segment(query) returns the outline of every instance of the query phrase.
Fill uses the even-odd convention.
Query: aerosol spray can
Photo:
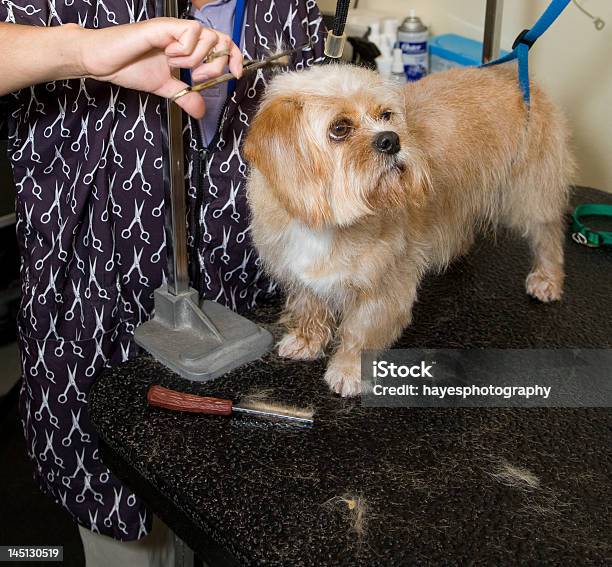
[[[416,16],[415,10],[410,10],[409,15],[398,29],[398,42],[403,54],[404,65],[406,76],[408,81],[416,81],[427,75],[429,66],[428,61],[428,29],[423,23],[420,18]]]

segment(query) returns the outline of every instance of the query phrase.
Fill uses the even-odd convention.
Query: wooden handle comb
[[[174,391],[158,385],[152,385],[147,394],[148,405],[178,411],[209,414],[212,415],[222,415],[227,416],[232,414],[233,404],[231,400],[202,396]]]
[[[293,407],[285,407],[270,403],[249,403],[237,405],[230,400],[212,397],[208,397],[174,391],[158,385],[152,385],[149,389],[147,395],[148,405],[178,411],[204,414],[229,416],[235,413],[245,414],[257,418],[262,418],[286,421],[294,425],[309,427],[313,425],[313,413],[312,409],[301,410]]]

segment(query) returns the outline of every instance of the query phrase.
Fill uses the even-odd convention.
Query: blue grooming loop
[[[233,26],[232,39],[235,44],[240,48],[245,14],[246,0],[238,0],[236,4]],[[236,88],[236,79],[231,79],[228,84],[228,98],[231,98]]]
[[[235,9],[233,25],[232,38],[233,42],[240,48],[245,14],[246,0],[237,0]],[[190,86],[192,85],[191,72],[189,69],[181,69],[181,80]],[[232,96],[236,86],[236,80],[233,79],[228,82],[228,99]]]
[[[526,104],[530,105],[530,93],[528,59],[528,53],[530,48],[536,41],[554,22],[572,0],[552,0],[551,4],[537,21],[531,29],[523,30],[516,39],[512,47],[513,49],[510,53],[494,61],[482,65],[482,67],[487,67],[511,61],[517,58],[518,62],[518,70],[520,87]]]

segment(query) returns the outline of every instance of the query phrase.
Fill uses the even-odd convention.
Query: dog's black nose
[[[397,133],[392,131],[383,131],[376,135],[373,140],[373,146],[378,152],[391,155],[398,153],[401,148],[400,139]]]

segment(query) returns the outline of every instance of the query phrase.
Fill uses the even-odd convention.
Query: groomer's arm
[[[187,86],[170,75],[172,67],[197,68],[193,73],[194,82],[222,74],[228,58],[219,58],[205,65],[199,64],[212,49],[230,51],[229,66],[231,72],[238,77],[242,74],[242,56],[239,49],[228,36],[203,27],[196,21],[167,18],[157,18],[144,22],[99,29],[84,29],[75,24],[51,27],[39,27],[0,23],[0,96],[31,85],[56,80],[85,77],[111,82],[120,86],[153,93],[168,98]],[[204,113],[204,103],[200,94],[194,93],[178,99],[177,103],[190,114],[199,119]]]

